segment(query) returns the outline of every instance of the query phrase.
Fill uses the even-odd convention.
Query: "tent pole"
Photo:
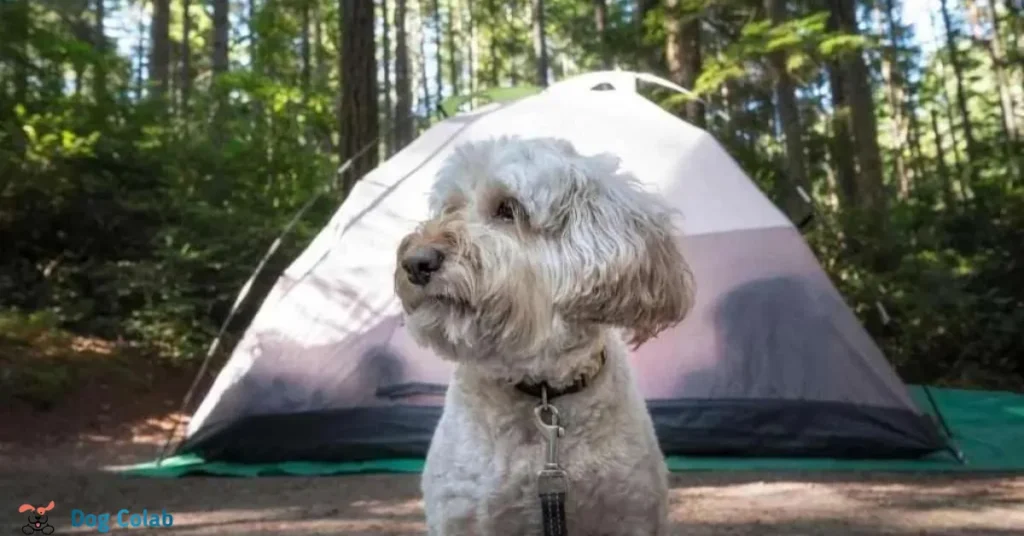
[[[258,276],[263,270],[269,260],[281,245],[283,239],[322,195],[331,189],[334,182],[338,180],[351,166],[353,162],[379,143],[380,136],[366,145],[358,152],[342,164],[332,178],[307,201],[295,214],[269,248],[240,291],[227,316],[220,326],[218,333],[208,348],[203,361],[194,379],[179,406],[179,414],[184,414],[194,395],[199,383],[206,372],[212,359],[215,354],[228,327],[235,316],[241,304],[247,296]],[[156,465],[160,466],[174,437],[180,428],[180,422],[175,422],[174,426],[169,430],[162,445],[159,450]]]
[[[929,402],[937,417],[941,426],[950,440],[947,448],[962,465],[966,464],[966,459],[962,452],[951,443],[955,437],[943,415],[930,390],[927,385],[922,385],[922,387],[929,401]]]
[[[816,208],[812,199],[800,185],[796,186],[796,190],[802,199],[808,206],[808,212],[797,224],[797,228],[802,231],[814,220],[816,213]]]

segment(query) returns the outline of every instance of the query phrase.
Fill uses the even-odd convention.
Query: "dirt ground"
[[[676,535],[724,535],[833,536],[895,534],[902,535],[1024,535],[1024,478],[921,478],[862,475],[846,478],[819,475],[737,474],[692,473],[674,476],[672,484],[672,518]],[[171,513],[173,527],[156,529],[129,529],[136,534],[229,535],[271,535],[340,534],[357,536],[425,534],[415,476],[374,475],[321,478],[189,478],[178,480],[128,479],[96,474],[40,476],[14,473],[5,475],[0,486],[0,496],[9,498],[9,512],[3,516],[11,535],[24,522],[14,510],[22,501],[57,503],[51,519],[59,535],[92,532],[96,529],[70,528],[70,508],[78,508],[88,512],[116,512],[122,508]]]
[[[0,492],[6,513],[0,514],[0,534],[18,534],[26,519],[16,511],[20,504],[56,502],[50,518],[58,534],[96,533],[96,528],[71,527],[71,509],[100,513],[129,509],[133,512],[165,510],[173,516],[173,527],[152,529],[111,527],[112,531],[159,535],[273,535],[340,534],[356,536],[424,534],[423,515],[416,475],[379,475],[303,478],[278,477],[254,479],[192,477],[174,480],[119,477],[99,470],[102,466],[149,460],[169,427],[185,419],[174,411],[190,374],[170,375],[132,392],[98,382],[46,413],[22,407],[0,408]],[[752,473],[691,472],[673,475],[671,497],[674,534],[699,536],[708,535],[848,536],[857,535],[1024,535],[1024,475],[970,475]]]

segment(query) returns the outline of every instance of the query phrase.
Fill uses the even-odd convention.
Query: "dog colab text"
[[[169,527],[173,525],[173,516],[162,509],[160,512],[151,512],[145,509],[140,512],[132,512],[128,509],[121,509],[114,515],[107,513],[96,514],[92,513],[86,513],[79,509],[72,509],[71,514],[71,526],[95,528],[98,532],[103,533],[109,532],[112,520],[117,527],[128,528],[142,528]]]

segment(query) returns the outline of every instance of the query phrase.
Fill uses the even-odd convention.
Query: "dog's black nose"
[[[407,274],[409,281],[416,285],[421,286],[425,285],[430,281],[431,275],[440,269],[444,261],[444,253],[435,247],[425,246],[413,248],[407,252],[401,262],[401,265]]]

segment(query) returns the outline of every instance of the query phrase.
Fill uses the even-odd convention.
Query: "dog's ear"
[[[50,501],[50,502],[44,509],[43,508],[44,512],[53,510],[55,506],[55,505],[54,501]]]
[[[648,192],[630,175],[616,172],[617,159],[604,155],[587,158],[580,172],[585,173],[586,186],[573,206],[569,234],[575,243],[569,250],[582,250],[582,287],[571,305],[571,315],[578,319],[623,327],[632,332],[631,343],[637,347],[665,329],[683,320],[692,307],[694,287],[692,274],[679,246],[679,237],[672,220],[674,213],[656,196]]]
[[[641,217],[634,220],[631,232],[642,238],[634,244],[636,256],[632,261],[618,264],[614,269],[617,273],[609,282],[609,287],[605,293],[608,300],[605,305],[606,322],[627,328],[632,332],[631,342],[636,348],[667,328],[682,321],[691,309],[693,301],[693,280],[691,271],[680,250],[677,239],[667,222],[651,221]]]
[[[34,506],[30,504],[24,504],[19,507],[19,513],[23,513],[27,511],[35,510]]]

